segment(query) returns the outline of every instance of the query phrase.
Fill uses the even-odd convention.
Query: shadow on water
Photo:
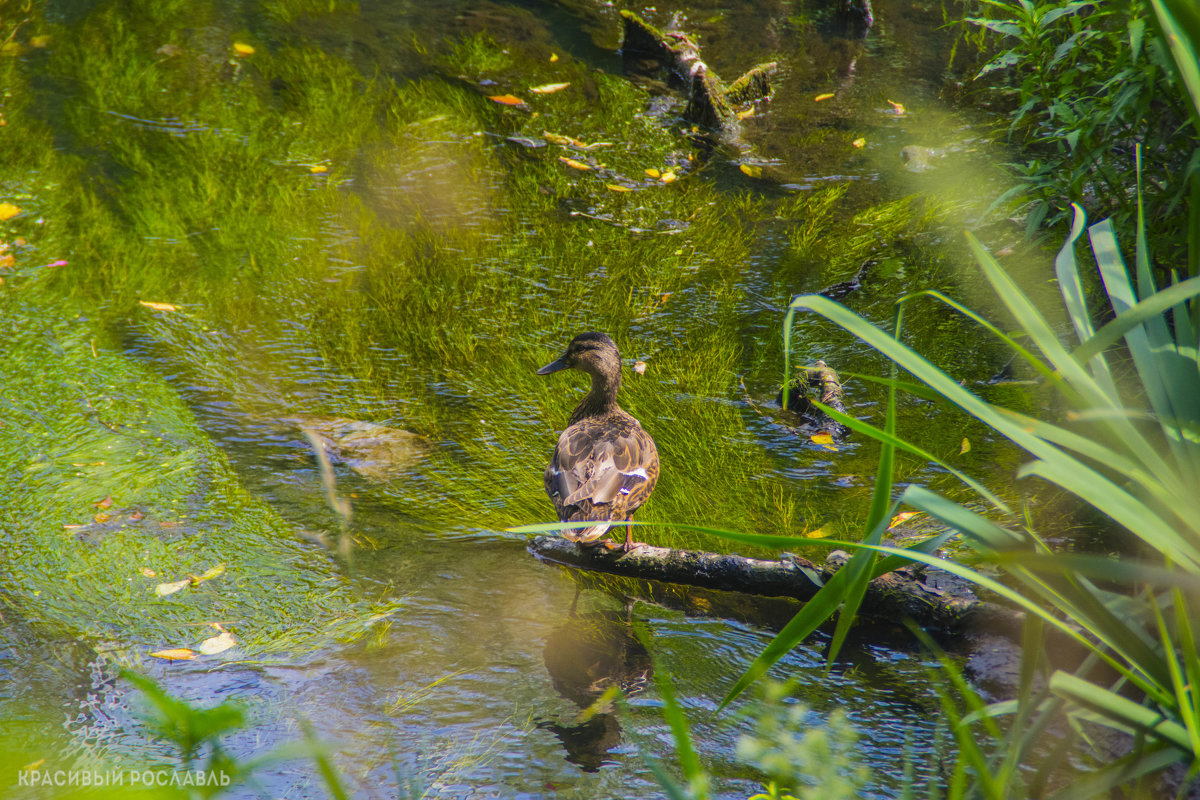
[[[754,696],[714,714],[729,685],[793,613],[795,604],[590,580],[536,562],[506,527],[550,518],[540,471],[583,386],[540,381],[533,372],[579,330],[606,329],[646,374],[627,372],[621,402],[655,434],[665,471],[643,517],[797,536],[797,552],[811,550],[805,532],[854,537],[869,500],[876,448],[855,439],[837,452],[793,435],[775,416],[781,312],[791,296],[850,278],[868,258],[874,265],[845,304],[879,322],[902,293],[935,287],[982,304],[956,239],[1003,187],[982,122],[941,100],[948,36],[940,7],[912,0],[879,0],[876,26],[863,42],[838,36],[823,5],[762,1],[726,8],[670,3],[642,11],[661,25],[678,10],[716,72],[731,77],[766,59],[783,65],[774,98],[741,122],[746,149],[698,159],[670,92],[634,85],[621,74],[616,10],[588,2],[309,2],[124,4],[59,0],[30,25],[51,41],[1,65],[21,84],[5,114],[21,174],[1,184],[28,211],[2,232],[25,240],[1,290],[36,300],[69,323],[72,352],[126,358],[148,372],[122,385],[158,381],[178,396],[233,469],[209,482],[242,485],[268,508],[262,528],[278,541],[302,540],[312,583],[330,590],[312,613],[287,609],[316,635],[353,603],[399,603],[399,610],[351,640],[283,656],[263,650],[166,665],[143,655],[177,642],[96,622],[81,645],[77,624],[37,605],[43,589],[10,569],[0,577],[0,592],[37,623],[1,604],[0,674],[23,688],[0,697],[6,720],[34,720],[29,741],[68,741],[77,751],[126,763],[168,763],[170,753],[146,740],[115,667],[132,662],[190,701],[244,700],[253,726],[231,738],[230,751],[245,759],[296,738],[304,720],[331,746],[355,796],[650,798],[660,793],[640,753],[671,761],[673,749],[649,659],[671,674],[721,798],[752,795],[760,779],[735,757],[736,741],[753,727]],[[824,669],[822,632],[783,659],[772,675],[797,677],[816,718],[842,708],[860,731],[862,760],[876,769],[870,797],[893,797],[905,746],[920,779],[937,775],[936,708],[926,657],[889,629],[860,629],[834,669]],[[957,466],[993,477],[1010,475],[1014,456],[970,426],[944,426],[928,403],[906,402],[901,425]],[[940,312],[913,317],[909,334],[959,379],[981,385],[1005,365],[964,322]],[[119,505],[134,479],[113,488],[97,479],[69,503],[0,517],[8,543],[27,527],[89,526],[106,491]],[[798,320],[799,357],[850,372],[882,372],[879,356],[818,321]],[[292,572],[268,569],[275,582],[230,623],[246,642],[288,594]],[[312,768],[278,765],[259,776],[270,796],[320,796]],[[336,553],[344,517],[331,509],[311,448],[326,448],[354,548]],[[899,478],[963,497],[947,476],[923,463],[901,460]],[[850,413],[880,422],[877,387],[848,382]],[[20,551],[66,586],[79,574],[49,553]],[[187,527],[201,536],[252,501],[227,492],[230,507]],[[15,474],[41,462],[7,440],[0,461]],[[1016,226],[989,220],[982,232],[999,247],[1017,242]],[[129,531],[123,580],[136,575],[143,541]],[[658,528],[654,544],[724,547]],[[628,695],[627,712],[593,707],[612,686]],[[229,548],[230,581],[242,579],[246,545]],[[36,424],[4,406],[0,422],[19,431]],[[1020,408],[1022,388],[987,389]],[[83,469],[67,441],[58,463]],[[563,82],[572,87],[538,96],[530,88]],[[155,599],[148,617],[184,604]],[[253,42],[253,54],[231,55],[232,42]],[[525,108],[488,99],[517,93]],[[144,474],[175,473],[147,460]]]

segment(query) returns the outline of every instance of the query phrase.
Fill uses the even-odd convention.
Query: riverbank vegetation
[[[1187,287],[1200,246],[1185,253],[1195,139],[1178,138],[1200,93],[1159,22],[1162,5],[1132,3],[1127,15],[1078,3],[989,5],[968,11],[969,43],[989,50],[976,70],[1012,103],[1014,139],[1031,149],[1029,227],[1052,223],[1077,201],[1115,222],[1091,228],[1109,307],[1087,306],[1095,281],[1073,278],[1083,221],[1059,256],[1069,328],[1043,315],[976,241],[969,246],[1003,302],[978,315],[907,312],[886,331],[864,323],[974,287],[946,222],[978,199],[946,198],[896,158],[909,120],[934,111],[868,82],[869,48],[844,65],[809,68],[798,41],[817,24],[796,14],[774,21],[793,96],[742,121],[761,149],[712,157],[674,117],[666,91],[619,74],[608,33],[572,38],[580,19],[471,8],[365,16],[356,4],[301,1],[231,8],[219,2],[99,2],[67,11],[9,3],[0,29],[4,171],[0,185],[0,475],[0,667],[40,697],[74,703],[80,686],[120,708],[72,719],[4,696],[4,715],[22,719],[3,766],[29,767],[59,748],[86,763],[133,764],[153,748],[123,714],[133,685],[154,701],[171,750],[155,763],[187,768],[199,751],[249,763],[255,731],[294,690],[325,716],[370,717],[372,701],[412,682],[403,669],[475,672],[445,713],[471,737],[486,708],[513,751],[542,735],[557,762],[564,760],[542,721],[542,652],[511,654],[545,634],[575,587],[555,572],[537,582],[508,563],[529,558],[507,527],[549,515],[539,478],[555,434],[578,397],[533,375],[579,329],[606,329],[645,371],[630,373],[621,400],[654,431],[667,469],[644,518],[743,530],[736,541],[655,526],[653,543],[758,553],[839,544],[860,550],[850,568],[791,623],[738,684],[735,669],[759,640],[739,629],[725,641],[676,635],[682,619],[705,614],[702,597],[665,610],[660,648],[679,647],[676,672],[704,661],[679,704],[665,676],[652,700],[625,706],[649,751],[675,734],[693,791],[709,787],[684,723],[786,656],[840,605],[827,657],[844,648],[863,578],[905,560],[927,561],[975,580],[1028,610],[1032,644],[1042,628],[1064,628],[1114,680],[1068,668],[1030,649],[1023,677],[1030,703],[976,708],[952,694],[945,710],[959,755],[925,740],[908,776],[871,775],[856,764],[852,734],[839,716],[824,737],[800,734],[803,714],[775,687],[736,738],[707,721],[708,753],[734,785],[797,797],[801,754],[848,793],[926,784],[953,797],[1035,795],[1026,757],[1061,709],[1084,731],[1097,721],[1135,736],[1130,756],[1090,778],[1115,786],[1200,753],[1194,633],[1186,615],[1195,577],[1195,374],[1196,304]],[[826,357],[841,371],[888,373],[893,363],[917,376],[852,384],[852,415],[920,444],[919,452],[859,435],[840,450],[798,436],[771,407],[782,365]],[[350,420],[417,434],[426,445],[417,467],[384,482],[339,463],[338,485],[320,486],[305,426]],[[1013,480],[1022,449],[1037,460],[1020,474],[1058,484],[1112,518],[1103,528],[1128,559],[1053,556]],[[902,486],[903,499],[954,527],[1007,577],[882,543]],[[565,796],[617,796],[648,790],[645,775],[621,784],[566,771],[528,763],[530,790]],[[390,780],[397,714],[373,716],[353,781]],[[865,274],[846,310],[821,300],[794,300],[846,329],[789,316],[783,341],[777,329],[790,296]],[[927,720],[933,700],[893,675],[904,700],[895,718]],[[172,697],[222,698],[247,686],[253,711],[217,704],[208,715]],[[440,741],[409,708],[406,723],[434,753],[490,751]],[[857,702],[849,669],[821,708]],[[339,526],[355,553],[329,553],[314,543]],[[319,792],[348,793],[318,751]],[[977,141],[946,148],[937,158],[988,158]],[[156,671],[162,686],[119,675],[125,665]],[[989,486],[998,524],[962,473]],[[875,752],[895,752],[906,733],[882,732]],[[1194,48],[1198,34],[1184,13],[1174,35]],[[1017,354],[1021,381],[1003,380],[1008,346]],[[1135,247],[1125,280],[1117,243]],[[882,186],[889,167],[907,182]]]

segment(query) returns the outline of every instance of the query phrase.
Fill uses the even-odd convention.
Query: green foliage
[[[1028,230],[1069,219],[1069,203],[1079,203],[1094,214],[1111,216],[1123,235],[1131,235],[1137,206],[1130,188],[1136,183],[1131,156],[1136,143],[1155,156],[1144,178],[1148,191],[1147,223],[1163,251],[1182,252],[1187,234],[1185,205],[1190,189],[1188,177],[1200,174],[1200,151],[1187,107],[1181,100],[1166,39],[1154,23],[1150,0],[1098,4],[1071,0],[978,0],[979,16],[964,17],[964,23],[985,30],[981,48],[991,58],[974,76],[975,83],[1000,107],[1011,109],[1010,134],[1023,145],[1029,157],[1012,166],[1022,182],[1016,191],[1032,203],[1027,219]]]
[[[755,767],[767,776],[763,793],[749,798],[754,800],[852,800],[859,797],[870,781],[871,771],[859,761],[855,751],[858,734],[840,709],[834,710],[822,724],[812,725],[810,710],[802,704],[788,701],[795,686],[768,681],[764,687],[762,705],[757,712],[754,733],[741,735],[735,749],[740,760]]]
[[[1180,282],[1158,297],[1145,246],[1144,229],[1140,229],[1133,277],[1124,264],[1109,221],[1093,225],[1089,234],[1115,318],[1097,334],[1084,302],[1073,245],[1084,229],[1082,210],[1077,209],[1074,230],[1058,256],[1058,279],[1080,345],[1072,352],[999,264],[972,238],[971,245],[990,282],[1037,352],[1018,352],[1039,368],[1070,410],[1062,424],[1030,419],[982,400],[897,340],[824,298],[809,296],[794,299],[791,308],[817,311],[879,349],[959,408],[995,429],[1034,457],[1019,473],[1055,483],[1124,528],[1140,543],[1143,560],[1109,561],[1060,554],[1053,557],[1035,529],[1009,529],[917,486],[909,486],[900,499],[958,529],[982,555],[999,561],[1016,588],[1005,587],[962,565],[911,552],[907,557],[944,568],[999,592],[1094,654],[1076,674],[1058,669],[1049,680],[1049,694],[1040,695],[1022,714],[1041,714],[1065,700],[1073,717],[1133,734],[1147,743],[1125,759],[1096,771],[1088,785],[1098,792],[1162,769],[1168,761],[1200,764],[1200,688],[1188,678],[1199,670],[1188,609],[1200,587],[1200,507],[1194,489],[1200,469],[1200,366],[1195,345],[1200,306],[1200,277]],[[1103,345],[1122,335],[1137,371],[1139,389],[1132,398],[1120,391]],[[1091,672],[1102,662],[1137,692],[1130,700]],[[1002,797],[1022,792],[1019,773],[1008,768]],[[994,766],[980,762],[974,770],[981,786],[995,781]],[[1096,576],[1125,587],[1124,594],[1098,586]],[[991,708],[989,713],[1011,713],[1017,706]],[[884,547],[878,551],[899,556],[903,551]]]
[[[9,298],[0,299],[0,334],[8,348],[0,382],[0,544],[7,556],[0,567],[0,590],[25,618],[51,633],[109,642],[115,658],[136,661],[144,651],[191,645],[206,637],[210,621],[235,620],[234,632],[246,655],[304,649],[358,636],[375,620],[396,608],[362,601],[337,573],[327,557],[302,543],[275,512],[245,493],[224,456],[202,432],[175,393],[159,378],[96,342],[85,327]],[[155,584],[200,574],[222,563],[227,565],[222,576],[166,597],[156,595]]]

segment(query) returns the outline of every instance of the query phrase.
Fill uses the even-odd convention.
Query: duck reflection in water
[[[609,751],[621,742],[620,726],[610,702],[593,709],[597,700],[615,685],[624,695],[638,694],[646,685],[653,670],[649,654],[636,636],[631,623],[631,605],[624,611],[599,611],[577,614],[573,602],[569,619],[549,636],[544,648],[544,660],[556,692],[585,710],[573,724],[544,721],[538,723],[539,727],[552,731],[561,741],[566,751],[566,758],[588,772],[595,772],[606,762]]]

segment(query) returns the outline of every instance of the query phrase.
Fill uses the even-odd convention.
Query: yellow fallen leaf
[[[328,167],[324,165],[318,165],[312,165],[310,168],[310,172],[314,174],[322,174],[328,172]]]
[[[22,212],[20,208],[10,203],[5,202],[0,204],[0,221],[7,220]]]
[[[743,120],[750,117],[754,116],[755,112],[755,108],[751,107],[749,109],[735,113],[738,120]]]
[[[664,184],[674,182],[677,178],[676,174],[671,171],[662,173],[660,177],[660,181]]]
[[[760,165],[742,164],[738,167],[743,173],[751,177],[758,178],[762,176],[762,168]]]
[[[859,138],[852,141],[852,146],[856,148],[863,148],[865,145],[865,138]]]
[[[827,100],[835,97],[835,93],[824,93],[817,95],[814,99],[815,102],[819,102]]]
[[[606,184],[606,188],[612,191],[617,192],[629,192],[633,190],[628,187],[620,185],[612,184]]]
[[[507,94],[503,95],[488,96],[490,97],[488,99],[501,104],[512,106],[525,105],[525,101],[514,95]]]
[[[971,446],[968,438],[963,438],[960,449],[960,455],[970,452]]]
[[[592,169],[588,164],[572,159],[560,156],[559,160],[568,166],[578,170],[588,171]]]
[[[23,771],[31,772],[37,770],[46,763],[46,758],[42,758],[27,764],[20,768]]]
[[[902,104],[887,100],[886,102],[891,106],[894,112],[898,115],[905,115],[905,108]]]
[[[252,54],[255,52],[255,48],[251,45],[235,41],[233,44],[233,48],[236,54],[240,56],[247,56]]]
[[[178,307],[171,304],[148,301],[139,301],[141,305],[156,311],[177,311]]]
[[[543,131],[543,136],[548,142],[565,146],[571,144],[573,140],[571,138],[558,134],[547,131]]]
[[[569,87],[571,83],[550,83],[531,88],[530,91],[537,94],[548,94],[557,92]]]
[[[156,572],[148,568],[143,568],[140,570],[142,575],[149,578],[156,577]]]
[[[220,563],[198,576],[194,576],[192,579],[195,584],[215,578],[225,573],[226,567],[225,563]]]
[[[156,595],[161,597],[176,593],[192,583],[191,578],[171,583],[161,583],[156,586],[155,591]]]
[[[805,532],[804,535],[807,538],[828,538],[828,534],[822,527],[814,530]]]
[[[889,524],[889,530],[918,515],[921,512],[901,512],[893,517]]]
[[[837,449],[831,434],[827,433],[820,433],[810,436],[810,440],[814,443],[820,445],[826,449],[836,451]]]
[[[559,60],[559,56],[555,53],[552,52],[548,60],[552,63],[556,62]]]
[[[655,168],[645,168],[645,174],[651,178],[658,179],[661,175],[660,171]]]
[[[198,654],[194,651],[187,648],[177,648],[173,649],[162,650],[150,653],[149,656],[167,660],[194,660]]]
[[[37,35],[39,36],[34,36],[29,39],[29,46],[36,48],[44,48],[49,45],[51,38],[49,35]]]
[[[214,655],[225,651],[236,645],[236,641],[230,633],[223,632],[218,635],[204,640],[198,645],[199,652],[206,655]]]

